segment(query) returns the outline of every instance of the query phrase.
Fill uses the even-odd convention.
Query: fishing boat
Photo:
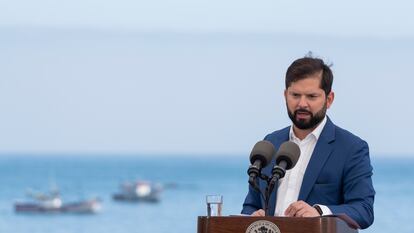
[[[145,181],[139,180],[141,181],[129,182],[125,182],[120,185],[120,192],[113,195],[113,199],[119,201],[140,202],[138,201],[149,202],[160,202],[160,194],[162,190],[161,184],[149,182],[150,181]]]
[[[70,202],[64,203],[61,198],[59,192],[53,191],[48,194],[42,193],[35,193],[31,192],[28,194],[32,201],[22,202],[18,202],[14,203],[15,212],[22,213],[64,213],[87,214],[91,214],[99,212],[101,209],[101,201],[97,198],[96,198],[74,202]]]

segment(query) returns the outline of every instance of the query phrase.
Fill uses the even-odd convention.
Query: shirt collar
[[[323,129],[326,124],[327,120],[327,116],[325,115],[324,119],[321,122],[310,134],[305,137],[305,139],[309,137],[310,135],[314,135],[312,136],[315,137],[316,140],[318,140],[320,135],[321,134]],[[297,141],[301,141],[301,140],[297,138],[293,131],[293,124],[290,128],[289,136],[290,140],[296,139]]]

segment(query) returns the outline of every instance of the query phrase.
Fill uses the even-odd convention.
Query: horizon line
[[[49,157],[58,158],[69,158],[67,157],[76,158],[80,157],[85,158],[101,157],[110,158],[118,157],[127,158],[155,158],[153,157],[162,158],[186,158],[190,157],[197,158],[230,158],[234,157],[241,158],[246,158],[247,162],[249,155],[244,153],[215,152],[208,153],[190,152],[173,152],[169,153],[163,152],[83,152],[77,151],[79,152],[0,152],[0,158],[20,157],[36,157],[40,158],[42,157],[51,158]],[[373,155],[371,152],[370,157],[372,159],[385,159],[392,158],[397,159],[401,158],[404,159],[408,158],[410,159],[414,159],[414,155],[410,154],[402,153],[398,155],[392,154],[382,153]]]
[[[143,34],[147,35],[158,34],[185,35],[225,35],[229,36],[234,35],[250,35],[267,36],[271,35],[275,36],[294,37],[324,37],[329,38],[352,39],[364,39],[371,40],[373,39],[386,41],[393,40],[414,40],[414,35],[369,35],[341,34],[313,33],[308,33],[289,31],[241,30],[211,30],[189,29],[184,30],[167,28],[156,28],[152,29],[140,28],[114,27],[102,27],[67,25],[63,26],[43,25],[0,25],[0,30],[24,30],[25,34],[29,30],[38,30],[61,31],[76,31],[93,33],[106,33],[131,35],[132,34]]]

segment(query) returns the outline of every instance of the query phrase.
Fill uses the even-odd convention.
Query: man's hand
[[[285,211],[285,215],[289,217],[315,217],[320,216],[320,215],[316,209],[305,202],[303,201],[299,201],[292,203]]]
[[[256,211],[251,214],[251,216],[261,216],[259,217],[265,216],[265,211],[262,209],[260,209]]]

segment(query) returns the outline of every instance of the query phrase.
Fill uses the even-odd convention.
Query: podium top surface
[[[352,223],[348,223],[339,216],[328,216],[304,218],[292,217],[274,217],[270,216],[266,217],[236,216],[211,217],[199,216],[198,219],[198,233],[249,233],[247,229],[256,223],[270,222],[274,224],[280,231],[280,233],[350,233],[358,233],[357,226],[353,226]]]

